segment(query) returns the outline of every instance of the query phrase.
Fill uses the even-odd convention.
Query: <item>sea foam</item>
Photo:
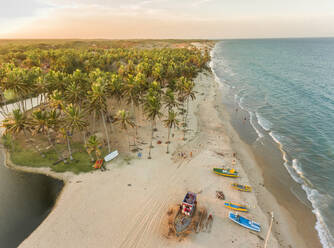
[[[315,227],[318,233],[321,242],[324,248],[333,248],[334,246],[334,239],[330,232],[329,231],[328,227],[325,222],[321,213],[320,207],[325,207],[326,199],[326,197],[318,192],[316,189],[312,189],[303,184],[302,187],[306,193],[308,199],[311,203],[313,208],[313,211],[312,211],[315,215],[317,220],[316,223]]]
[[[260,132],[260,131],[256,126],[254,119],[254,114],[253,112],[249,112],[250,116],[250,123],[253,128],[256,132],[258,136],[257,140],[263,138],[264,136],[264,134]]]
[[[273,124],[268,120],[263,117],[257,112],[255,112],[256,116],[257,119],[260,126],[266,131],[270,131],[272,127]]]

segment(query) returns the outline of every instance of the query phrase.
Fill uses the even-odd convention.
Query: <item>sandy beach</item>
[[[230,124],[228,115],[220,104],[221,98],[218,85],[211,73],[201,73],[196,80],[197,99],[190,106],[189,123],[185,141],[181,140],[183,135],[181,130],[174,130],[170,146],[171,154],[166,154],[167,130],[158,121],[152,152],[152,160],[147,159],[148,145],[143,146],[143,156],[126,161],[122,158],[122,150],[126,151],[128,141],[124,140],[125,145],[120,150],[121,156],[107,165],[107,171],[75,175],[68,174],[64,175],[65,186],[52,212],[38,228],[22,243],[20,247],[166,247],[235,247],[263,247],[270,220],[269,212],[274,211],[276,220],[267,247],[311,247],[298,229],[297,224],[288,211],[278,204],[276,200],[263,185],[262,173],[251,152],[238,136]],[[169,208],[180,203],[188,190],[198,193],[198,207],[204,207],[213,217],[212,229],[191,234],[182,240],[167,236],[166,218]],[[239,226],[228,219],[228,210],[223,205],[223,201],[216,198],[216,190],[223,190],[226,200],[245,204],[250,208],[250,212],[244,215],[261,224],[262,231],[257,234]],[[222,177],[214,174],[211,168],[220,166],[232,167],[239,171],[240,178],[236,179]],[[251,185],[254,192],[248,193],[236,191],[229,185],[234,182]],[[150,131],[146,124],[137,130],[142,139],[149,143]],[[184,158],[179,157],[180,151],[187,156]],[[163,144],[156,144],[159,139]],[[232,154],[236,152],[236,159]],[[40,169],[41,174],[46,172]]]

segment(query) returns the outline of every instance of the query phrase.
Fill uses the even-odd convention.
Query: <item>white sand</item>
[[[262,231],[258,234],[265,239],[269,222],[268,215],[263,212],[257,203],[256,194],[234,191],[229,185],[234,182],[247,184],[250,182],[239,160],[234,166],[241,175],[240,179],[227,178],[216,175],[211,171],[214,166],[231,165],[233,160],[230,137],[226,132],[215,108],[217,85],[211,74],[206,76],[201,74],[197,80],[196,89],[199,93],[196,100],[190,105],[189,126],[191,130],[186,136],[187,142],[181,140],[182,132],[177,130],[170,146],[171,154],[166,154],[166,142],[167,130],[158,125],[158,130],[155,134],[156,138],[152,152],[152,160],[147,159],[147,144],[143,153],[143,158],[131,160],[129,165],[120,158],[107,165],[108,171],[104,172],[99,171],[70,177],[66,176],[66,184],[52,212],[38,228],[22,243],[19,247],[50,247],[156,247],[251,247],[263,247],[264,241],[246,229],[230,221],[227,217],[229,210],[223,207],[223,201],[217,199],[215,195],[216,190],[223,190],[227,199],[235,202],[244,203],[250,207],[250,213],[242,215],[252,218],[262,225]],[[198,192],[198,204],[205,207],[214,217],[212,229],[210,233],[205,232],[193,233],[181,242],[174,239],[168,239],[164,236],[166,228],[163,224],[168,208],[173,205],[180,203],[188,190]],[[147,143],[149,141],[149,129],[138,131]],[[279,247],[277,240],[272,235],[267,247]],[[188,158],[184,160],[176,159],[179,151],[187,152]],[[160,145],[155,144],[158,139],[164,142]],[[252,178],[251,182],[261,182],[261,180]],[[189,158],[190,151],[194,155]],[[224,157],[216,153],[224,153]]]

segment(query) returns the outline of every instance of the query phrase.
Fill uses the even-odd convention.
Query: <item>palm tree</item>
[[[164,94],[162,99],[165,106],[168,110],[169,111],[173,109],[173,108],[178,106],[178,102],[176,101],[175,96],[173,90],[172,90],[168,88],[165,94]]]
[[[62,93],[58,90],[54,90],[51,95],[47,96],[49,97],[49,105],[51,108],[52,109],[58,110],[62,110],[63,106],[63,97]]]
[[[66,131],[67,129],[67,135],[66,135],[69,153],[70,155],[70,160],[73,160],[71,147],[70,144],[69,138],[69,134],[73,135],[74,131],[78,130],[82,132],[84,128],[88,126],[88,123],[84,120],[85,116],[84,112],[82,112],[78,106],[73,106],[73,104],[71,104],[66,107],[64,112],[65,114],[64,120]]]
[[[179,120],[177,118],[177,113],[172,110],[170,110],[168,114],[168,118],[164,120],[163,119],[164,124],[168,129],[168,135],[167,148],[167,153],[166,151],[167,155],[169,152],[170,136],[170,132],[171,128],[174,128],[178,126],[179,124]]]
[[[189,99],[193,100],[197,97],[195,95],[196,91],[194,91],[194,86],[195,86],[194,82],[188,80],[184,77],[181,77],[178,81],[177,86],[179,95],[179,99],[183,104],[186,100],[186,110],[184,115],[184,110],[182,111],[183,113],[184,118],[183,121],[183,132],[184,136],[183,139],[185,139],[185,135],[187,123],[187,119],[189,108]]]
[[[23,101],[23,97],[28,93],[30,89],[24,79],[25,73],[23,69],[16,67],[13,66],[15,65],[11,65],[7,67],[7,72],[6,76],[3,80],[2,84],[4,91],[9,90],[13,91],[18,98],[20,98],[21,105],[22,111],[25,111],[25,107]]]
[[[83,97],[82,92],[79,85],[75,82],[71,82],[66,88],[66,90],[64,94],[65,99],[68,103],[72,103],[79,104],[82,100]]]
[[[99,77],[96,81],[96,82],[92,84],[91,89],[88,93],[89,103],[90,103],[89,107],[91,112],[100,113],[101,115],[104,127],[107,140],[109,154],[111,151],[110,142],[108,130],[106,124],[106,122],[105,115],[107,111],[106,98],[105,85],[104,81],[102,77]]]
[[[119,104],[121,100],[123,95],[124,88],[123,84],[123,80],[121,78],[118,74],[112,74],[110,79],[108,82],[107,88],[108,96],[116,98]]]
[[[47,90],[46,87],[46,81],[44,76],[40,76],[37,80],[36,83],[35,87],[36,87],[35,91],[36,91],[38,95],[40,95],[39,105],[40,103],[41,105],[43,100],[45,103]]]
[[[189,102],[190,98],[192,100],[196,99],[196,94],[195,96],[196,91],[194,91],[194,86],[195,86],[194,82],[190,81],[187,81],[185,85],[184,86],[184,98],[187,102],[187,107],[185,120],[186,122],[188,114],[189,108]]]
[[[101,156],[101,149],[100,149],[102,145],[101,143],[96,136],[97,135],[93,135],[89,137],[86,144],[85,145],[86,150],[90,157],[92,162],[94,162],[95,161],[93,156],[92,155],[93,151],[95,153],[96,159],[96,160],[100,158]]]
[[[55,111],[57,110],[52,110],[49,112],[45,110],[38,109],[34,111],[33,111],[32,115],[31,126],[33,130],[33,135],[40,133],[47,136],[49,144],[54,150],[60,159],[64,160],[63,156],[58,151],[55,146],[54,142],[52,142],[50,131],[51,129],[55,131],[56,131],[57,127],[58,124],[59,126],[59,118],[60,114]]]
[[[6,117],[3,121],[3,125],[1,126],[5,128],[5,134],[17,135],[18,134],[22,132],[23,132],[24,135],[26,139],[39,154],[44,158],[44,154],[41,153],[39,149],[38,150],[32,140],[28,138],[27,133],[27,131],[31,132],[32,128],[32,120],[25,114],[27,113],[22,113],[20,109],[15,109],[17,110],[13,110],[12,114]]]
[[[156,117],[160,118],[162,115],[161,111],[160,113],[161,107],[161,102],[159,96],[153,92],[146,97],[144,104],[144,112],[145,112],[148,119],[151,120],[151,126],[152,130],[151,135],[151,140],[150,144],[149,151],[148,159],[151,159],[151,149],[153,146],[152,144],[153,140],[154,128],[154,124]]]
[[[123,110],[119,110],[117,114],[116,121],[116,122],[120,124],[122,130],[125,130],[127,134],[128,138],[129,152],[130,150],[130,143],[129,139],[128,126],[133,127],[135,126],[135,124],[131,119],[128,111]]]
[[[3,120],[3,125],[1,126],[5,128],[5,133],[9,133],[13,135],[20,134],[22,131],[27,139],[27,131],[31,132],[31,119],[23,112],[19,109],[16,109],[12,111],[12,113]]]

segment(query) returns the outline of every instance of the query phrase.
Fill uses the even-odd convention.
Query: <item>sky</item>
[[[236,38],[268,38],[291,37],[334,37],[334,0],[0,0],[0,38],[51,39],[71,38],[92,39],[128,39],[151,38],[186,38],[213,39]]]

